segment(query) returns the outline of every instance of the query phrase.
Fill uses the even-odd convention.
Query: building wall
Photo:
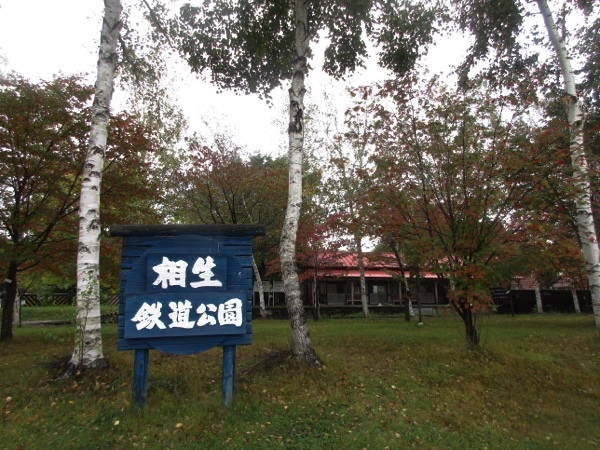
[[[321,280],[317,282],[317,295],[321,305],[357,305],[361,303],[360,284],[359,279],[348,279],[338,278],[334,279]],[[406,291],[399,281],[390,278],[382,279],[369,278],[367,282],[368,301],[370,305],[402,304],[407,295]],[[446,302],[440,280],[434,279],[426,279],[421,282],[419,288],[420,300],[422,304],[445,304]],[[305,304],[312,304],[313,288],[313,280],[306,280],[303,284],[303,294]],[[412,298],[416,303],[416,285],[412,284],[411,289]]]

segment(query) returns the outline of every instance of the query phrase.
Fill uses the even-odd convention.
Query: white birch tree
[[[304,99],[306,91],[304,80],[307,73],[307,67],[311,36],[308,27],[308,9],[307,0],[295,0],[295,17],[296,21],[295,40],[295,55],[291,83],[289,90],[289,124],[288,128],[289,140],[288,158],[289,170],[289,181],[288,200],[280,245],[280,255],[282,276],[291,329],[293,346],[292,351],[297,359],[320,366],[320,362],[313,348],[307,327],[296,262],[296,242],[302,202],[302,176],[304,131]]]
[[[570,290],[573,301],[575,313],[580,314],[581,310],[579,301],[576,288],[572,279],[571,282]]]
[[[538,313],[544,313],[543,306],[541,292],[540,284],[535,274],[532,274],[532,276],[534,287],[534,291],[536,303],[536,309]]]
[[[363,310],[363,314],[365,318],[369,318],[368,294],[367,290],[365,273],[364,254],[362,244],[362,238],[358,233],[355,237],[355,246],[357,253],[357,263],[359,271],[360,288],[361,298],[361,305]]]
[[[576,88],[575,78],[570,59],[565,43],[558,30],[550,9],[546,0],[536,0],[539,10],[542,15],[547,33],[560,66],[564,92],[564,97],[570,133],[570,153],[574,184],[577,190],[577,194],[575,200],[577,213],[576,218],[580,244],[584,258],[590,286],[596,333],[600,336],[600,253],[592,208],[592,194],[590,186],[588,164],[584,148],[583,134],[585,121],[585,117]]]
[[[304,83],[307,72],[310,42],[321,31],[329,36],[323,69],[333,76],[340,77],[360,66],[367,53],[365,31],[377,42],[383,44],[380,59],[383,65],[401,73],[411,69],[420,55],[419,47],[430,43],[434,28],[435,14],[424,7],[411,7],[412,3],[400,3],[394,0],[340,2],[336,0],[318,2],[307,0],[274,0],[267,2],[255,2],[248,0],[214,0],[193,5],[185,4],[180,10],[179,16],[170,22],[174,42],[193,70],[198,73],[210,70],[211,80],[219,87],[238,91],[266,94],[286,80],[291,80],[289,91],[290,108],[288,130],[289,190],[288,205],[280,245],[280,259],[292,334],[292,352],[297,360],[315,365],[320,365],[309,338],[296,268],[296,240],[302,201],[302,174],[305,127],[304,98],[306,89]]]
[[[262,318],[266,318],[267,314],[265,303],[264,293],[264,289],[262,279],[255,259],[253,254],[252,259],[252,265],[254,274],[256,279],[256,283],[258,291],[259,297],[259,308],[260,314]]]
[[[575,196],[576,212],[575,217],[579,242],[584,259],[590,287],[596,328],[596,333],[600,336],[600,254],[592,211],[592,201],[590,185],[590,173],[584,147],[583,135],[585,118],[581,103],[582,99],[577,91],[574,72],[565,41],[558,29],[547,0],[536,0],[530,4],[535,5],[543,18],[545,30],[560,68],[569,130],[571,166],[573,170],[573,185],[577,192]],[[525,57],[521,54],[523,47],[516,37],[525,30],[525,15],[531,12],[527,10],[528,3],[518,0],[499,0],[493,11],[486,0],[451,0],[458,9],[458,21],[461,28],[469,30],[475,39],[466,61],[461,67],[461,77],[465,81],[467,71],[473,67],[476,61],[491,54],[490,50],[494,50],[491,63],[492,70],[488,72],[488,80],[497,86],[505,77],[512,78],[520,71],[529,69],[528,63],[536,60],[537,55]],[[564,12],[572,6],[582,9],[587,16],[593,13],[597,2],[578,2],[566,1]],[[528,38],[530,43],[537,43],[536,34],[532,33]],[[582,50],[577,45],[573,50]]]
[[[71,370],[79,368],[89,369],[106,367],[106,362],[103,354],[101,328],[99,264],[100,254],[100,189],[104,165],[104,158],[107,144],[108,126],[110,115],[110,106],[117,63],[117,44],[120,36],[122,6],[120,0],[104,0],[104,11],[99,48],[99,54],[88,149],[82,178],[79,217],[79,244],[77,260],[77,330],[75,340],[75,347],[69,365]]]
[[[332,173],[326,189],[331,195],[330,204],[338,205],[336,224],[340,230],[351,235],[356,253],[359,275],[361,304],[364,317],[369,318],[369,301],[365,273],[365,264],[363,246],[363,238],[369,235],[369,218],[371,211],[366,201],[367,193],[369,189],[369,174],[373,168],[369,166],[369,159],[372,155],[373,147],[370,141],[370,133],[369,126],[373,119],[372,111],[360,101],[347,109],[345,113],[343,132],[338,131],[331,141],[330,153]],[[371,95],[371,88],[360,88],[350,95],[365,99]]]

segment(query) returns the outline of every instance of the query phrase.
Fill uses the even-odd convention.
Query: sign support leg
[[[132,393],[134,406],[140,408],[144,407],[147,397],[147,379],[149,356],[149,349],[136,349],[134,353],[134,363],[133,384]]]
[[[233,398],[234,385],[235,369],[236,347],[235,345],[227,345],[223,347],[222,389],[222,400],[225,407],[231,406]]]

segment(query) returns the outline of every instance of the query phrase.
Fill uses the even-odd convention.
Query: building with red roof
[[[401,271],[399,263],[393,254],[383,254],[367,253],[363,256],[364,272],[369,305],[384,305],[403,304],[410,294],[411,299],[415,302],[418,284],[419,297],[420,303],[430,305],[447,304],[445,282],[434,274],[427,272],[420,273],[417,281],[415,275],[406,270]],[[305,263],[299,267],[300,277],[302,281],[303,293],[306,303],[313,304],[315,294],[321,305],[361,305],[360,274],[357,253],[349,252],[333,252],[319,257],[316,264]]]

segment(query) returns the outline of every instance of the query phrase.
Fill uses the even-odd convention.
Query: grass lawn
[[[289,347],[289,325],[287,321],[257,320],[254,324],[254,345],[238,347],[236,391],[232,408],[222,408],[220,393],[221,349],[190,356],[173,356],[151,351],[148,402],[141,413],[131,407],[133,352],[116,352],[116,325],[103,325],[105,354],[110,364],[110,370],[66,381],[54,381],[56,373],[48,364],[72,351],[74,326],[16,328],[14,340],[0,343],[0,392],[1,398],[0,449],[105,449],[110,448],[191,449],[403,449],[592,449],[600,447],[600,339],[595,336],[592,316],[548,315],[490,316],[483,319],[483,350],[468,351],[461,334],[461,324],[456,317],[426,318],[424,326],[395,317],[376,317],[369,319],[330,319],[309,323],[313,343],[326,368],[319,370],[299,367],[283,355]]]

